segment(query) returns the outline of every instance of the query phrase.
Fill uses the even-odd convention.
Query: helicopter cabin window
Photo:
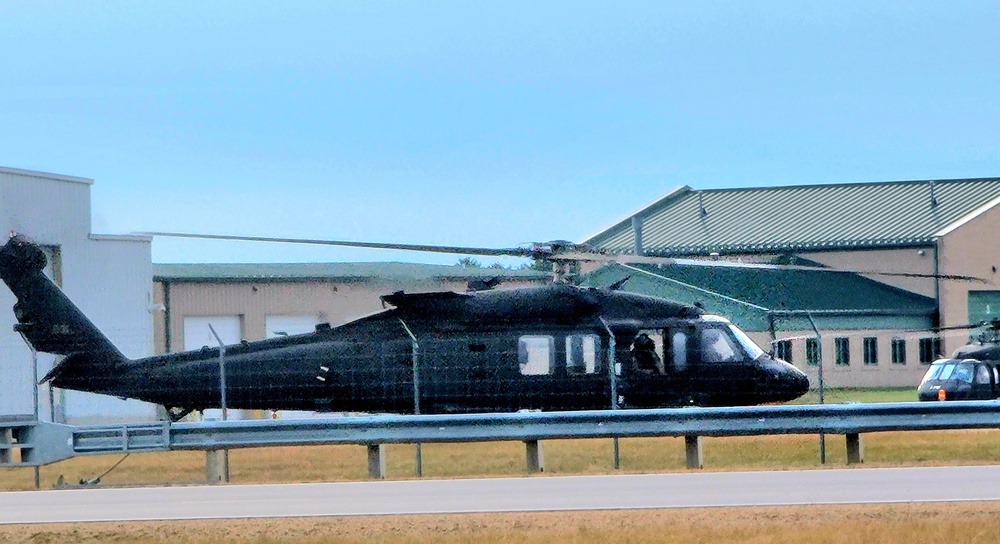
[[[990,385],[991,383],[991,378],[989,369],[985,365],[977,364],[975,372],[975,383],[979,384]]]
[[[775,352],[774,354],[775,358],[782,360],[789,363],[792,363],[792,344],[791,340],[780,340],[775,343]]]
[[[600,337],[594,334],[580,334],[578,335],[568,335],[565,340],[566,358],[566,364],[567,374],[574,375],[594,374],[597,369],[597,365],[598,355],[600,351]]]
[[[834,339],[835,355],[835,364],[839,366],[846,366],[850,365],[850,343],[848,338],[844,337],[839,337]]]
[[[807,364],[811,366],[818,366],[820,362],[820,345],[818,339],[814,338],[808,338],[805,340],[806,356]]]
[[[737,362],[741,359],[740,354],[741,352],[727,333],[725,329],[712,327],[705,328],[700,331],[700,346],[703,362],[710,363],[724,363]]]
[[[878,365],[878,345],[876,337],[865,337],[863,340],[863,346],[864,364],[870,366]]]
[[[671,357],[671,364],[674,371],[681,372],[686,369],[688,357],[687,353],[688,339],[688,334],[682,331],[675,331],[670,335],[671,343],[671,347],[670,351]]]
[[[551,373],[554,349],[554,341],[552,336],[532,335],[526,335],[519,338],[518,352],[520,371],[521,375],[547,375]]]
[[[636,370],[641,373],[650,374],[664,374],[663,360],[664,348],[662,331],[648,329],[650,330],[640,330],[634,339],[630,348]]]
[[[936,360],[940,351],[940,338],[930,337],[928,338],[923,338],[919,340],[919,348],[920,364],[929,364]]]
[[[906,344],[905,339],[897,337],[892,339],[891,345],[892,351],[892,364],[906,365]]]

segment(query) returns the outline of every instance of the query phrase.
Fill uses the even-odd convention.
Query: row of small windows
[[[920,339],[918,343],[919,353],[919,360],[921,364],[929,364],[940,357],[941,346],[939,338],[929,337]],[[834,341],[834,361],[837,366],[850,366],[851,360],[850,339],[846,337],[836,337]],[[862,353],[864,365],[876,367],[879,363],[878,339],[874,337],[864,337],[862,341]],[[906,339],[896,337],[891,339],[890,345],[891,355],[891,363],[897,365],[906,365],[907,359]],[[805,343],[805,350],[807,365],[818,366],[821,356],[820,344],[817,338],[806,338]],[[791,339],[775,342],[775,357],[793,363],[792,344]]]
[[[552,363],[555,352],[555,340],[552,336],[544,335],[526,335],[519,338],[519,352],[520,374],[525,375],[547,375],[552,373]],[[598,368],[598,360],[601,342],[599,336],[591,334],[566,335],[565,342],[565,366],[567,374],[574,375],[595,374]]]

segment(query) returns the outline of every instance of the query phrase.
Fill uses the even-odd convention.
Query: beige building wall
[[[941,281],[942,325],[953,326],[968,323],[969,319],[968,296],[969,291],[1000,291],[1000,277],[997,272],[1000,267],[1000,248],[997,244],[997,237],[1000,232],[1000,205],[988,209],[966,222],[943,234],[939,240],[942,273],[966,275],[984,279],[987,283],[978,283],[955,281]],[[942,336],[949,353],[966,343],[968,336],[968,331],[958,331]]]
[[[930,275],[935,274],[934,255],[935,249],[933,245],[928,246],[896,249],[884,249],[848,251],[804,252],[796,254],[836,269],[859,271],[872,271],[910,273]],[[917,278],[880,275],[865,275],[873,280],[925,296],[935,298],[935,280],[930,278]]]
[[[919,343],[922,338],[931,338],[931,334],[896,331],[874,330],[869,331],[849,330],[821,330],[821,351],[824,386],[830,388],[899,387],[913,387],[916,401],[916,386],[929,366],[920,361]],[[792,346],[792,363],[809,376],[811,388],[816,389],[819,383],[819,367],[808,363],[806,353],[806,338],[816,337],[813,330],[781,331],[776,335],[778,340],[790,339]],[[849,365],[836,365],[836,338],[848,338],[850,359]],[[876,337],[877,349],[877,364],[866,366],[864,356],[864,338]],[[892,342],[893,338],[900,338],[905,342],[906,359],[902,364],[892,362]],[[768,333],[754,332],[748,335],[767,351],[772,341]]]
[[[243,340],[254,341],[266,338],[265,324],[267,316],[314,316],[318,322],[336,326],[384,309],[379,296],[402,290],[411,293],[446,291],[466,291],[466,281],[416,282],[403,284],[374,280],[361,282],[355,281],[272,281],[246,282],[155,282],[154,303],[169,306],[169,310],[156,312],[154,319],[156,353],[168,352],[166,322],[169,311],[169,351],[182,351],[184,344],[184,318],[195,316],[240,316]],[[520,287],[537,284],[507,279],[503,288]],[[169,305],[166,301],[169,288]]]

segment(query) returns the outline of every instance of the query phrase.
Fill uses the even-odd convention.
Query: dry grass
[[[516,542],[526,544],[631,542],[636,544],[681,542],[693,544],[722,542],[842,544],[864,542],[892,544],[1000,542],[1000,503],[948,503],[859,506],[833,506],[666,510],[447,515],[203,521],[0,526],[0,541],[14,544],[27,543],[37,544],[75,542],[91,544],[116,542],[200,544],[223,542],[268,544],[273,543],[357,543],[380,542],[393,544],[438,542],[451,544]]]
[[[231,479],[233,483],[263,483],[353,481],[368,479],[365,448],[357,446],[312,446],[234,450],[230,452]],[[866,466],[965,464],[988,464],[1000,459],[1000,435],[996,430],[963,430],[953,431],[874,433],[864,436]],[[704,463],[709,470],[773,470],[819,468],[818,436],[789,436],[704,438]],[[422,446],[423,476],[434,478],[516,476],[525,474],[525,448],[519,441],[469,444],[430,444]],[[101,482],[108,485],[199,482],[205,480],[205,455],[201,451],[133,454]],[[559,440],[544,442],[545,473],[555,475],[613,473],[612,441],[607,439]],[[684,441],[678,438],[637,438],[620,440],[621,472],[660,472],[685,470]],[[61,474],[69,484],[97,476],[121,459],[117,456],[80,457],[41,468],[41,487],[52,487]],[[415,473],[413,445],[396,445],[387,447],[387,475],[394,479],[413,478]],[[33,490],[33,468],[0,469],[0,490]],[[827,465],[842,466],[846,463],[845,440],[841,435],[827,435]]]
[[[559,542],[602,543],[610,542],[650,543],[657,542],[840,543],[875,542],[910,544],[925,542],[1000,542],[1000,503],[951,503],[941,504],[577,512],[529,514],[457,515],[241,520],[0,526],[0,543],[120,542],[201,544],[212,542],[283,543],[360,542],[415,543],[431,542],[544,544]],[[230,453],[233,483],[265,483],[363,480],[367,478],[365,449],[357,446],[320,446],[237,450]],[[938,431],[865,434],[866,466],[994,463],[1000,456],[998,431]],[[820,467],[816,436],[768,436],[705,439],[705,463],[711,470],[752,470]],[[426,478],[524,475],[525,451],[521,443],[427,444],[423,446],[423,467]],[[199,451],[133,455],[103,480],[106,485],[204,480],[205,456]],[[546,441],[544,445],[547,474],[588,474],[613,473],[611,440]],[[621,439],[622,472],[684,471],[684,440],[673,438],[652,439]],[[50,487],[61,474],[70,482],[98,475],[117,461],[118,457],[80,457],[41,469],[43,487]],[[413,445],[389,446],[386,465],[390,478],[413,478],[414,466]],[[33,489],[32,469],[0,470],[0,489]],[[846,458],[843,436],[827,436],[829,466],[843,466]]]

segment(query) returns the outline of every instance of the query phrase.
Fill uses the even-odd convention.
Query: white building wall
[[[150,239],[141,237],[99,236],[90,234],[90,191],[93,181],[88,179],[0,168],[0,243],[6,243],[7,233],[13,230],[25,235],[40,244],[59,247],[58,273],[64,291],[127,357],[139,357],[152,355],[152,333],[151,304],[152,276]],[[32,380],[34,373],[31,350],[13,330],[15,320],[11,309],[16,299],[5,286],[0,285],[0,417],[32,415],[34,411]],[[54,391],[50,396],[47,387],[41,389],[39,414],[42,419],[79,423],[102,421],[147,420],[156,418],[156,407],[148,404],[71,391]],[[39,376],[43,375],[55,362],[51,356],[39,354]]]

